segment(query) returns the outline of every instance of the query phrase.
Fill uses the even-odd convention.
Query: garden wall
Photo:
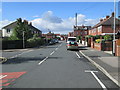
[[[2,41],[2,49],[18,49],[23,48],[23,41],[21,40],[5,40],[7,41]]]
[[[116,42],[116,56],[120,56],[120,40],[119,38]]]

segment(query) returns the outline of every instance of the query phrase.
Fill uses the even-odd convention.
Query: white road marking
[[[52,55],[56,52],[54,50],[50,55]]]
[[[62,44],[58,45],[61,46],[62,46]]]
[[[95,74],[94,72],[99,72],[97,71],[93,71],[85,70],[85,72],[90,72],[98,82],[101,86],[103,89],[103,90],[107,90],[106,86],[105,86]]]
[[[82,58],[78,55],[77,51],[76,54],[78,57],[78,58]]]
[[[9,58],[10,59],[16,58],[17,57],[25,53],[27,53],[32,51],[34,50],[28,50],[30,51],[23,52],[20,54],[18,54]]]
[[[8,75],[0,75],[0,79],[1,79],[7,76]]]
[[[43,60],[38,63],[38,65],[42,64],[47,58],[48,60],[48,55],[47,57],[43,59]]]
[[[57,50],[58,50],[58,48],[54,49]]]

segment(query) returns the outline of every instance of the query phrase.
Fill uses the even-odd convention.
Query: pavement
[[[120,86],[120,81],[119,83],[120,78],[119,76],[120,74],[120,70],[119,72],[120,64],[119,66],[120,62],[120,57],[114,56],[111,54],[107,52],[102,51],[98,51],[89,47],[87,47],[81,44],[79,44],[80,50],[79,52],[85,57],[92,63],[100,70],[107,76],[115,83],[119,86]]]

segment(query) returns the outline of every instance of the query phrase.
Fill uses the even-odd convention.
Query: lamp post
[[[24,37],[25,31],[23,31],[23,48],[25,48],[25,38]]]
[[[116,17],[116,0],[114,0],[114,25],[113,38],[113,54],[115,57],[115,34],[116,32],[115,33],[116,25],[116,21],[115,23],[116,19],[115,21]]]

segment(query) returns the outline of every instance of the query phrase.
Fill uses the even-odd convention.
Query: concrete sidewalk
[[[120,71],[118,70],[120,67],[120,57],[112,56],[114,55],[106,53],[103,51],[98,51],[89,47],[87,47],[81,44],[79,44],[80,49],[80,53],[85,57],[99,69],[107,76],[114,82],[119,86],[120,86],[120,82],[119,81],[120,79],[119,74],[120,76]]]

